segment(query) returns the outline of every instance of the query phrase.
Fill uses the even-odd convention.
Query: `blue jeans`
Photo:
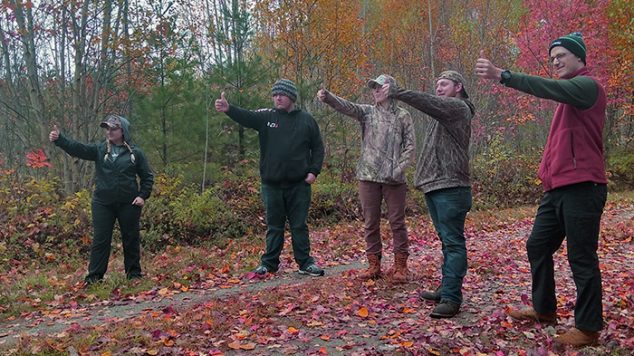
[[[442,267],[441,299],[460,305],[463,301],[462,294],[462,283],[467,270],[467,258],[466,243],[464,235],[464,225],[467,213],[471,209],[472,203],[471,187],[457,187],[438,190],[426,193],[425,197],[429,212],[436,230],[442,243],[443,262]]]

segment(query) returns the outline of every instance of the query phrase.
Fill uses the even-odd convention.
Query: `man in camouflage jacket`
[[[390,97],[408,104],[430,116],[433,120],[427,126],[426,139],[420,149],[415,178],[415,186],[424,192],[427,206],[437,232],[442,242],[443,263],[442,268],[442,283],[434,292],[426,291],[420,294],[422,298],[439,302],[430,315],[435,318],[448,318],[458,314],[462,300],[462,284],[467,268],[467,256],[464,232],[464,223],[472,202],[469,167],[469,146],[471,130],[471,120],[475,112],[474,106],[468,98],[465,88],[465,81],[462,75],[454,71],[446,71],[441,73],[436,82],[436,95],[398,88],[396,85],[384,84],[383,89]]]
[[[366,253],[370,267],[359,275],[359,279],[377,278],[381,276],[380,262],[382,254],[382,246],[380,234],[381,203],[384,198],[388,208],[388,218],[392,232],[395,259],[392,277],[394,282],[401,283],[407,280],[408,237],[405,222],[405,200],[407,188],[404,173],[405,168],[409,165],[415,148],[415,138],[412,120],[409,112],[397,106],[395,100],[389,98],[382,90],[382,85],[386,83],[396,84],[394,77],[384,74],[368,82],[368,86],[373,90],[375,105],[365,105],[353,103],[337,96],[324,89],[318,90],[318,99],[343,114],[356,119],[361,124],[362,138],[361,154],[357,166],[357,178],[359,182],[359,194],[365,221],[364,234],[366,242]]]

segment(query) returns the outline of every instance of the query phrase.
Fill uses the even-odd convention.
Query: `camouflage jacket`
[[[381,106],[356,104],[339,97],[327,91],[325,102],[339,112],[358,120],[361,126],[362,142],[361,154],[357,166],[357,180],[391,184],[400,184],[405,183],[404,169],[411,163],[415,146],[415,138],[413,124],[411,116],[407,110],[397,106],[395,100],[390,100],[390,105],[386,108]]]
[[[433,120],[426,126],[425,137],[421,149],[420,147],[415,177],[415,187],[426,193],[441,189],[457,187],[470,187],[469,156],[469,147],[471,132],[471,120],[475,113],[475,108],[469,99],[449,97],[443,97],[421,92],[395,88],[389,95],[429,115]]]

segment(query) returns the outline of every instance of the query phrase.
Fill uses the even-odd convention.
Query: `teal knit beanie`
[[[282,95],[286,96],[294,102],[297,100],[297,96],[298,94],[297,89],[295,85],[291,80],[285,79],[280,79],[274,83],[271,94],[272,96],[277,95]]]
[[[549,51],[549,56],[553,48],[557,46],[562,46],[581,59],[585,66],[586,63],[586,47],[580,32],[573,32],[573,33],[560,37],[555,40],[550,44]]]

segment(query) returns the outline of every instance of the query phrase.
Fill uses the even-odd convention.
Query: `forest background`
[[[320,84],[351,101],[373,103],[365,81],[382,73],[392,74],[403,87],[432,92],[437,74],[449,68],[463,73],[478,115],[473,119],[471,151],[475,209],[500,208],[536,203],[542,191],[536,173],[555,103],[476,79],[473,67],[481,49],[499,67],[552,78],[547,49],[552,39],[576,30],[582,32],[588,49],[588,65],[607,89],[608,106],[604,132],[606,157],[611,191],[631,188],[634,183],[633,62],[633,11],[629,0],[566,0],[562,2],[535,0],[412,1],[408,0],[271,0],[187,0],[23,1],[3,0],[0,6],[1,61],[0,68],[0,262],[4,267],[17,260],[53,261],[58,253],[74,254],[87,252],[90,241],[90,195],[94,163],[73,159],[47,141],[53,123],[66,134],[82,142],[96,142],[105,138],[98,124],[106,113],[118,113],[131,119],[134,140],[146,153],[157,176],[154,193],[145,208],[142,224],[144,247],[157,252],[167,245],[188,244],[253,235],[263,232],[263,213],[259,196],[257,133],[244,129],[213,108],[213,101],[225,90],[231,104],[253,109],[271,107],[270,87],[281,76],[296,82],[300,92],[297,104],[317,118],[326,144],[326,162],[314,190],[310,223],[323,224],[359,218],[354,171],[360,145],[359,124],[330,110],[314,98]],[[408,215],[425,211],[422,194],[410,188]],[[411,108],[420,141],[428,118]]]
[[[574,31],[582,31],[588,50],[588,65],[606,88],[608,99],[604,138],[610,197],[602,225],[600,253],[604,278],[607,328],[604,347],[588,354],[631,354],[633,342],[631,262],[634,167],[634,11],[631,0],[416,0],[47,0],[1,0],[0,5],[0,297],[0,349],[12,337],[19,342],[13,353],[51,353],[170,354],[209,350],[208,354],[254,349],[265,354],[283,344],[288,354],[306,352],[307,338],[336,352],[383,347],[467,355],[503,350],[515,354],[548,354],[555,330],[511,323],[504,316],[503,305],[529,300],[530,280],[524,246],[542,189],[536,174],[555,104],[476,78],[473,68],[481,50],[500,68],[553,78],[547,50],[551,40]],[[462,72],[477,113],[472,123],[471,158],[474,207],[468,218],[470,269],[465,286],[470,301],[456,322],[431,323],[426,316],[430,306],[418,302],[417,288],[435,284],[440,244],[428,218],[423,195],[410,186],[407,199],[407,219],[416,280],[398,289],[382,281],[357,284],[352,273],[340,271],[365,263],[355,171],[361,132],[356,122],[333,111],[314,98],[320,84],[348,100],[372,104],[366,81],[382,73],[392,74],[403,87],[433,92],[436,75],[447,68]],[[264,215],[259,193],[258,136],[214,110],[214,100],[225,90],[230,103],[252,109],[271,107],[271,83],[282,77],[295,81],[300,92],[297,104],[317,118],[325,143],[327,159],[314,187],[310,212],[311,242],[316,259],[328,270],[326,277],[303,284],[304,293],[298,298],[293,273],[283,269],[268,282],[256,280],[252,272],[263,249]],[[99,142],[105,138],[98,124],[108,112],[123,115],[131,120],[133,141],[144,150],[156,174],[155,188],[141,216],[144,278],[131,285],[123,273],[120,238],[116,235],[107,281],[85,290],[82,283],[92,234],[90,206],[94,164],[70,157],[47,140],[54,123],[66,134],[82,142]],[[183,292],[184,297],[231,287],[235,295],[189,307],[152,310],[160,301]],[[101,316],[107,306],[137,304],[150,312],[138,312],[134,319],[95,320],[96,327],[83,322]],[[570,278],[558,279],[560,315],[571,324],[574,289]],[[420,143],[430,119],[410,107]],[[46,337],[23,335],[37,326],[68,326],[63,332],[43,331]],[[282,256],[284,268],[294,263],[288,247]],[[415,164],[406,173],[411,184]]]

